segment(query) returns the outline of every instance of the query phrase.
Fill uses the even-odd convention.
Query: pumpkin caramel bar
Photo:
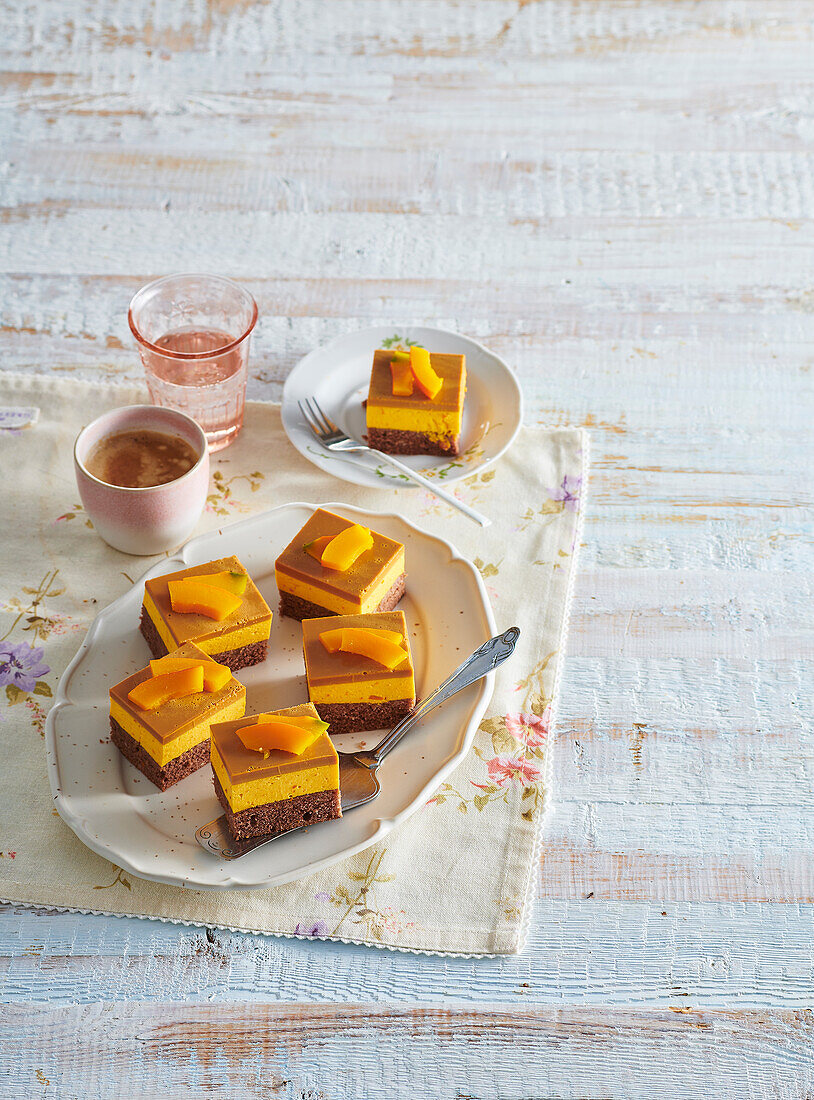
[[[307,703],[265,715],[257,715],[213,725],[211,731],[211,760],[215,792],[224,810],[229,830],[234,837],[241,839],[308,825],[341,817],[338,755],[329,736],[323,732],[299,755],[279,749],[270,749],[264,753],[245,746],[237,731],[259,724],[267,717],[310,717],[318,721],[319,717],[313,706]]]
[[[275,574],[280,597],[280,614],[297,620],[333,614],[348,614],[390,610],[396,606],[405,592],[405,553],[403,544],[371,530],[372,544],[344,570],[328,568],[308,549],[320,542],[325,542],[355,525],[352,521],[324,509],[317,509],[276,560]]]
[[[367,441],[370,446],[386,453],[435,455],[445,457],[458,456],[466,387],[465,355],[432,353],[429,357],[432,370],[442,381],[437,394],[430,399],[416,384],[410,393],[395,393],[391,367],[394,351],[380,349],[375,351],[366,406]]]
[[[246,691],[244,686],[232,676],[220,690],[197,692],[167,701],[155,709],[147,710],[134,703],[128,695],[139,686],[154,677],[153,671],[147,666],[109,689],[111,740],[125,757],[161,790],[165,790],[209,762],[209,725],[214,720],[223,721],[241,716],[245,710]],[[192,643],[186,643],[168,656],[174,658],[200,660],[207,663],[212,660]]]
[[[403,611],[397,611],[350,616],[337,616],[303,620],[303,646],[309,697],[321,718],[330,724],[332,734],[391,728],[415,706],[415,679],[407,627]],[[405,650],[405,660],[392,670],[368,656],[339,649],[329,653],[320,636],[347,628],[389,632],[402,638],[398,644]]]
[[[212,659],[235,670],[262,662],[266,657],[272,618],[271,611],[240,560],[233,555],[146,580],[139,628],[155,657],[162,656],[188,641],[193,642]],[[219,620],[194,611],[188,612],[174,610],[170,589],[171,582],[207,577],[218,574],[245,577],[245,587],[241,593],[239,606]]]

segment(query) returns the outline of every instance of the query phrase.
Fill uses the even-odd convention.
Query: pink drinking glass
[[[131,301],[128,314],[129,325],[138,344],[152,403],[180,411],[196,420],[205,431],[210,452],[217,451],[229,445],[239,433],[243,421],[250,338],[258,317],[257,303],[248,292],[228,278],[209,275],[181,274],[163,277],[141,288]]]

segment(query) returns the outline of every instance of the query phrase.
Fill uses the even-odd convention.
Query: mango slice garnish
[[[341,651],[367,657],[384,666],[393,671],[407,659],[407,651],[397,642],[403,641],[400,633],[376,629],[350,627],[327,631],[320,634],[320,640],[329,652]],[[336,643],[335,634],[340,634],[338,649],[328,648]]]
[[[332,540],[334,536],[326,535],[317,538],[311,542],[304,545],[303,548],[305,552],[316,560],[321,564],[322,554],[325,549]]]
[[[338,652],[342,647],[342,638],[343,630],[349,628],[336,628],[320,633],[319,638],[324,648],[330,653]],[[403,641],[403,635],[398,631],[394,631],[381,628],[364,628],[369,633],[380,637],[399,647]]]
[[[193,658],[180,658],[169,656],[150,661],[150,669],[153,677],[182,669],[200,667],[203,671],[203,692],[216,692],[225,687],[232,677],[231,669],[214,661],[204,661]]]
[[[298,717],[290,717],[271,715],[260,715],[258,723],[237,729],[236,734],[246,748],[265,753],[274,750],[282,750],[298,756],[308,749],[328,728],[328,724],[317,718],[308,716]]]
[[[405,351],[398,349],[393,349],[391,352],[392,358],[396,361],[404,362],[410,364],[410,355],[409,351]]]
[[[199,663],[193,668],[180,669],[144,680],[128,693],[128,699],[143,710],[154,711],[169,701],[203,691],[204,674],[202,665]]]
[[[341,646],[342,651],[364,656],[377,662],[390,670],[394,670],[407,659],[407,652],[402,647],[363,628],[344,628]]]
[[[168,582],[170,600],[173,611],[184,613],[196,613],[220,622],[236,611],[243,602],[242,598],[220,587],[205,583],[197,578],[186,578]]]
[[[228,570],[212,574],[198,575],[191,579],[216,587],[223,588],[237,595],[244,595],[249,577],[244,573]]]
[[[413,375],[419,388],[430,400],[434,399],[442,388],[442,380],[432,367],[429,351],[416,345],[410,348],[410,362]]]
[[[392,394],[395,396],[412,396],[414,388],[414,377],[410,363],[397,360],[392,360],[390,365],[392,380]]]
[[[343,572],[350,568],[359,557],[373,546],[373,537],[369,529],[357,524],[353,524],[336,535],[327,545],[323,551],[320,561],[323,566],[336,571]]]
[[[320,633],[319,639],[325,649],[329,653],[334,653],[339,651],[341,647],[342,633],[342,628],[337,628]]]

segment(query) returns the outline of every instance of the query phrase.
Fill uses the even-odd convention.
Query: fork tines
[[[302,414],[312,431],[321,436],[329,435],[339,431],[335,424],[328,418],[319,405],[316,398],[307,398],[303,401],[297,401]]]

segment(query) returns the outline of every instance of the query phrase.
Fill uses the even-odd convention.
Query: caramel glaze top
[[[159,612],[179,644],[187,640],[214,637],[237,628],[271,620],[271,611],[250,576],[240,605],[232,614],[219,621],[194,613],[180,613],[172,610],[167,582],[226,571],[240,572],[248,575],[248,571],[236,556],[231,555],[196,566],[190,566],[176,572],[149,579],[145,583],[145,590],[152,598]]]
[[[457,411],[463,400],[465,369],[465,355],[430,353],[431,367],[442,380],[442,387],[434,399],[428,399],[415,384],[412,396],[394,395],[392,391],[392,375],[390,367],[393,351],[381,350],[375,351],[367,403],[407,409],[413,408],[424,411],[429,409],[444,412]]]
[[[355,522],[318,508],[278,558],[275,567],[280,573],[306,582],[343,597],[357,599],[365,594],[393,562],[398,553],[404,549],[403,544],[371,530],[374,546],[359,557],[349,569],[343,572],[327,569],[303,549],[305,545],[324,535],[335,536]]]
[[[239,681],[232,677],[221,690],[214,692],[201,692],[170,701],[155,710],[143,710],[128,699],[128,693],[153,674],[148,666],[120,682],[110,689],[110,699],[118,704],[143,727],[153,734],[159,742],[166,744],[209,715],[213,716],[227,704],[238,698],[246,690]],[[195,658],[209,663],[212,659],[190,641],[168,655],[177,658]]]
[[[399,610],[388,612],[376,612],[362,615],[334,616],[302,620],[303,645],[309,684],[323,686],[335,683],[407,679],[413,676],[412,656],[404,613]],[[333,654],[328,652],[319,639],[319,635],[324,631],[344,628],[358,627],[399,631],[403,636],[402,645],[407,650],[408,658],[396,670],[390,670],[373,659],[360,655],[339,651]]]
[[[237,730],[249,726],[256,725],[261,719],[260,714],[224,723],[214,723],[211,727],[212,742],[222,761],[232,784],[240,783],[338,763],[338,754],[327,734],[323,734],[299,756],[280,750],[269,750],[267,757],[261,752],[247,748],[237,735]],[[319,719],[319,714],[310,702],[290,708],[265,713],[281,716],[307,716]]]

